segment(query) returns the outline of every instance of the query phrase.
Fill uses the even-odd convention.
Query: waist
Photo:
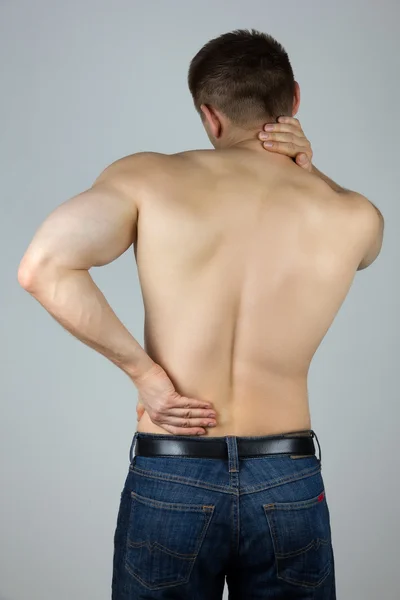
[[[224,437],[228,435],[234,435],[239,437],[252,436],[261,436],[278,435],[282,432],[287,432],[312,430],[308,401],[300,401],[289,406],[283,404],[278,408],[272,407],[266,403],[265,407],[255,409],[248,404],[241,410],[235,410],[232,416],[231,411],[214,406],[217,415],[215,427],[205,427],[206,433],[200,436],[201,439],[212,437]],[[145,412],[137,425],[137,432],[153,434],[170,435],[166,430],[152,422],[147,412]]]
[[[286,454],[307,456],[316,454],[313,438],[317,436],[313,430],[305,430],[264,436],[240,436],[198,437],[156,434],[140,432],[136,432],[135,436],[136,442],[134,456],[184,456],[208,458],[228,458],[228,444],[230,439],[234,438],[238,457],[258,457],[273,454]]]

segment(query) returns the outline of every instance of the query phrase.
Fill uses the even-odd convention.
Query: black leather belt
[[[221,435],[221,439],[213,438],[206,438],[198,439],[186,436],[179,439],[175,436],[168,437],[157,434],[148,437],[139,433],[135,445],[135,455],[150,456],[183,456],[213,458],[228,458],[226,438]],[[266,436],[258,436],[253,438],[236,436],[238,452],[238,457],[254,457],[272,454],[288,453],[295,455],[315,455],[315,448],[313,439],[316,435],[313,430],[309,431]],[[321,452],[319,446],[320,458]]]

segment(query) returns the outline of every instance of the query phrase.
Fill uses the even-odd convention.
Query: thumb
[[[137,421],[139,421],[142,417],[145,411],[145,407],[140,403],[138,403],[136,408],[137,414]]]
[[[296,161],[299,166],[304,167],[308,166],[308,158],[306,154],[305,153],[301,153],[296,156]]]

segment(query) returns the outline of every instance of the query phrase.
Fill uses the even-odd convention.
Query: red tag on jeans
[[[324,499],[325,495],[325,494],[323,491],[318,497],[318,502],[322,501]]]

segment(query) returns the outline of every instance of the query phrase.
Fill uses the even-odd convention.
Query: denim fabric
[[[228,459],[164,456],[132,456],[132,449],[137,436],[156,437],[160,435],[135,432],[130,451],[130,466],[122,492],[114,540],[114,555],[111,600],[221,600],[226,579],[230,600],[336,600],[334,561],[328,504],[322,476],[320,459],[315,454],[302,457],[285,454],[238,458],[237,439],[251,439],[226,436]],[[209,438],[194,438],[198,444],[206,443]],[[167,436],[177,439],[188,436]]]

